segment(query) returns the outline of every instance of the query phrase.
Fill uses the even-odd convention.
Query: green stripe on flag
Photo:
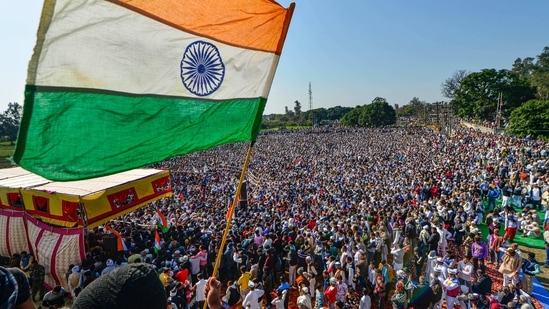
[[[168,232],[170,228],[169,226],[164,226],[159,222],[157,222],[158,229],[164,233]]]
[[[203,150],[223,144],[255,140],[260,128],[262,115],[266,102],[266,98],[236,99],[220,101],[154,96],[132,95],[113,93],[76,91],[72,89],[44,89],[28,86],[26,92],[26,96],[20,134],[14,156],[14,161],[26,169],[50,179],[63,181],[90,178],[107,175],[157,162],[182,154]]]

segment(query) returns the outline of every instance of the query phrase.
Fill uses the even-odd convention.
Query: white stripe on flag
[[[90,1],[67,1],[64,7],[62,16],[57,16],[49,26],[39,61],[36,80],[27,83],[42,86],[69,87],[98,89],[137,94],[149,94],[175,96],[196,97],[183,86],[180,72],[181,60],[188,45],[196,41],[201,40],[214,44],[218,49],[225,66],[225,77],[219,89],[209,96],[208,99],[219,100],[223,99],[267,97],[273,77],[270,68],[279,61],[275,54],[230,46],[184,32],[107,1],[88,0]],[[96,20],[90,26],[90,16],[94,16]],[[63,61],[63,66],[59,66],[60,56]]]

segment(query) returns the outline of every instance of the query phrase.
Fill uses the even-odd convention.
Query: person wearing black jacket
[[[231,241],[227,246],[227,247],[222,257],[222,265],[221,269],[220,274],[222,280],[235,280],[238,276],[237,272],[236,263],[233,258],[234,253],[235,249],[234,245]]]
[[[438,244],[440,240],[440,236],[441,237],[436,228],[436,226],[432,226],[431,229],[431,234],[428,241],[429,247],[429,252],[435,250],[433,251],[437,251],[438,249]]]
[[[455,244],[459,247],[460,247],[463,241],[466,232],[465,225],[460,215],[455,218],[454,233],[454,238]]]
[[[416,222],[412,219],[408,219],[406,224],[405,227],[404,233],[410,240],[413,248],[417,243],[417,239],[416,241],[417,233],[417,229],[415,223]]]
[[[519,182],[517,182],[514,187],[512,196],[513,200],[513,203],[515,207],[522,208],[522,189],[523,189]]]
[[[511,292],[510,288],[506,286],[505,286],[498,291],[498,300],[501,306],[504,306],[509,309],[514,307],[508,307],[509,303],[513,303],[515,296],[515,294]]]
[[[480,295],[487,295],[491,294],[492,281],[490,277],[485,275],[484,271],[480,268],[478,269],[477,270],[477,274],[478,278],[472,283],[472,291],[473,293],[477,293]]]
[[[267,257],[266,250],[262,248],[260,248],[257,250],[258,256],[258,268],[257,277],[259,280],[263,280],[264,274],[264,270],[265,262]]]
[[[509,201],[513,193],[513,189],[511,185],[507,182],[504,185],[503,189],[502,187],[502,205],[500,206],[504,207],[508,206]]]

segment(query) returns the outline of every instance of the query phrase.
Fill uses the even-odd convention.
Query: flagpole
[[[230,207],[225,228],[223,234],[221,244],[218,250],[218,254],[217,254],[212,275],[215,277],[218,270],[223,253],[231,223],[232,218],[240,192],[246,174],[250,159],[252,151],[253,146],[256,141],[252,141],[247,151],[246,159],[245,160],[241,173],[235,196],[232,202],[232,206]],[[203,309],[207,309],[207,302],[205,302],[203,308]]]

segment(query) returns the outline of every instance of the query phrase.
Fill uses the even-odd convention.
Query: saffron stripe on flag
[[[177,28],[245,48],[270,51],[280,54],[282,48],[281,43],[284,39],[289,23],[290,12],[273,1],[241,0],[231,0],[215,1],[215,5],[207,6],[208,1],[190,1],[174,0],[164,1],[165,5],[158,5],[158,1],[142,0],[111,0],[111,2],[124,6],[167,24]],[[255,34],[255,38],[250,41],[250,28]]]

